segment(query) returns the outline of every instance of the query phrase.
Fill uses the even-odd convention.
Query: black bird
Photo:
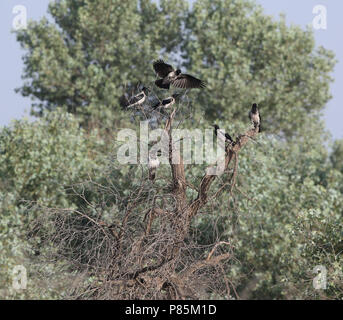
[[[165,109],[169,108],[172,105],[176,102],[176,98],[181,95],[179,94],[173,94],[173,95],[164,99],[160,102],[159,102],[153,106],[152,105],[152,109],[156,109],[160,107],[161,107]]]
[[[214,130],[215,135],[218,136],[221,141],[226,141],[230,143],[233,143],[233,140],[231,136],[227,133],[224,134],[223,130],[221,130],[217,124],[215,124],[213,125],[215,129]],[[224,138],[225,135],[225,140]]]
[[[258,127],[260,133],[261,129],[261,117],[256,103],[255,102],[252,106],[251,111],[249,113],[249,118],[253,124],[255,129]]]
[[[171,84],[172,85],[177,88],[185,89],[198,88],[204,88],[206,83],[190,75],[181,73],[180,69],[175,70],[171,65],[167,64],[162,60],[158,60],[153,63],[154,70],[158,76],[162,78],[155,81],[156,86],[165,89],[169,89]]]
[[[126,107],[129,108],[135,107],[139,105],[143,104],[147,97],[150,91],[147,87],[143,87],[141,92],[136,95],[132,97],[127,100]]]

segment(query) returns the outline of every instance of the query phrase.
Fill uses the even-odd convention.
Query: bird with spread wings
[[[204,82],[190,75],[181,73],[180,69],[175,70],[171,65],[166,63],[162,60],[158,60],[153,63],[153,67],[156,74],[161,78],[155,81],[156,86],[165,89],[169,89],[171,84],[174,87],[182,89],[200,88],[204,88],[206,86]]]

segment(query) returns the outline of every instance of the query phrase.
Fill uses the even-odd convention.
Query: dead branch
[[[211,196],[210,189],[217,177],[206,172],[197,187],[186,180],[185,169],[183,159],[173,140],[173,123],[178,109],[174,108],[166,120],[165,131],[169,138],[168,155],[172,188],[159,188],[145,181],[144,177],[129,195],[124,196],[117,185],[110,188],[90,180],[89,184],[95,194],[111,199],[108,206],[106,200],[99,206],[88,200],[84,188],[78,195],[87,206],[76,210],[52,208],[41,208],[43,214],[38,226],[44,226],[42,243],[48,246],[55,245],[47,251],[46,261],[64,262],[68,269],[87,275],[93,279],[91,284],[84,285],[83,281],[74,281],[79,284],[72,289],[69,298],[78,297],[100,299],[106,298],[115,299],[199,299],[218,289],[222,296],[229,296],[230,292],[229,280],[225,276],[229,260],[234,258],[229,242],[216,240],[215,244],[202,246],[192,239],[191,226],[200,209],[204,207],[210,199],[215,199],[229,186],[228,192],[232,197],[238,172],[238,153],[249,141],[258,135],[258,128],[248,130],[244,135],[239,136],[233,144],[228,144],[225,148],[224,173],[228,173],[230,165],[232,172],[225,183]],[[196,198],[187,197],[187,187],[197,192]],[[143,118],[150,114],[141,107]],[[110,217],[112,221],[105,222],[101,219]]]
[[[186,197],[185,193],[187,184],[185,176],[183,160],[179,151],[174,147],[172,135],[172,125],[176,111],[175,107],[167,120],[166,124],[165,129],[168,134],[169,140],[169,162],[171,167],[173,182],[173,193],[177,198],[179,211],[184,207],[186,201]]]
[[[200,184],[199,189],[198,195],[196,199],[190,203],[190,209],[188,215],[190,220],[197,214],[198,210],[206,204],[208,197],[208,193],[211,186],[214,181],[215,181],[216,177],[215,175],[211,175],[206,173],[203,177]],[[244,135],[239,136],[232,147],[229,144],[226,148],[225,163],[225,167],[224,171],[226,171],[234,156],[237,162],[238,152],[246,145],[250,138],[257,136],[258,132],[258,128],[248,130]],[[234,174],[233,175],[231,181],[235,179],[237,170],[237,166],[235,166]],[[231,188],[235,185],[231,182]]]

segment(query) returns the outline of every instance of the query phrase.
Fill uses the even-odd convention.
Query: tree
[[[333,167],[334,168],[339,171],[343,173],[343,140],[336,140],[334,143],[330,157],[331,162]]]
[[[260,7],[249,1],[200,0],[194,2],[190,11],[185,0],[160,1],[158,6],[150,1],[85,0],[81,1],[62,0],[51,4],[48,9],[56,24],[50,23],[46,19],[30,24],[29,29],[18,31],[18,41],[29,51],[24,58],[25,66],[24,78],[26,82],[20,90],[23,95],[38,99],[33,113],[38,114],[46,108],[51,109],[62,106],[70,112],[80,114],[95,121],[101,120],[110,128],[121,121],[118,99],[128,89],[135,91],[139,83],[151,83],[154,79],[151,63],[162,55],[208,82],[208,89],[195,98],[191,93],[190,99],[196,102],[196,109],[206,113],[206,118],[211,120],[221,117],[244,121],[246,109],[253,102],[259,103],[265,112],[264,129],[270,132],[292,136],[302,125],[305,118],[319,119],[320,112],[330,98],[329,85],[335,61],[333,53],[323,48],[315,48],[313,36],[310,30],[303,31],[300,27],[287,27],[283,17],[278,23],[265,15]]]
[[[25,120],[16,120],[12,126],[3,128],[0,133],[0,185],[6,190],[14,192],[18,200],[40,201],[48,205],[66,206],[70,204],[66,195],[65,187],[92,173],[96,173],[104,162],[100,152],[104,143],[96,137],[95,132],[88,134],[79,127],[79,122],[71,115],[60,111],[52,112],[32,123]]]
[[[342,175],[332,169],[328,161],[328,153],[324,145],[325,137],[315,124],[308,121],[300,134],[294,141],[288,142],[261,135],[255,145],[249,144],[240,155],[239,168],[236,185],[231,201],[225,193],[209,206],[205,212],[212,212],[207,216],[202,216],[195,226],[199,231],[208,230],[217,221],[217,233],[229,239],[234,248],[235,259],[231,260],[228,269],[228,279],[237,292],[237,298],[246,299],[340,299],[342,295],[342,225],[338,222],[342,217]],[[313,286],[313,280],[317,274],[312,271],[319,264],[327,269],[327,290],[316,290]],[[210,243],[213,239],[200,238],[201,243]]]
[[[62,0],[51,3],[49,10],[56,24],[43,20],[18,33],[18,40],[26,49],[23,94],[36,98],[34,113],[43,116],[46,111],[61,107],[81,120],[81,128],[75,118],[65,126],[53,115],[49,121],[23,125],[25,133],[19,128],[4,131],[5,154],[0,154],[0,187],[0,210],[6,214],[0,225],[6,236],[0,246],[5,249],[3,262],[17,263],[9,253],[9,243],[16,246],[27,233],[12,227],[29,212],[40,217],[29,225],[33,251],[38,247],[42,254],[28,262],[59,276],[62,287],[53,290],[55,296],[73,298],[152,298],[301,299],[338,299],[342,297],[342,190],[343,176],[340,171],[340,144],[336,143],[330,156],[324,146],[328,139],[318,116],[329,98],[330,73],[335,62],[332,52],[315,46],[312,33],[296,27],[287,27],[283,17],[278,23],[264,15],[261,8],[247,0],[197,0],[189,10],[185,1],[162,1],[157,5],[149,1],[125,2],[105,0]],[[117,165],[109,143],[103,145],[103,133],[98,128],[106,127],[115,135],[119,126],[135,128],[137,119],[149,120],[172,136],[175,127],[205,129],[215,120],[233,136],[237,144],[226,148],[226,173],[217,179],[204,173],[205,165],[168,162],[157,170],[157,181],[150,183],[146,166]],[[138,83],[145,83],[154,89],[152,94],[162,98],[162,91],[155,90],[151,62],[161,56],[207,82],[207,90],[185,92],[177,108],[156,114],[149,107],[152,98],[128,117],[127,110],[121,112],[120,97],[138,90]],[[260,103],[263,118],[261,135],[247,126],[247,114],[252,102]],[[326,266],[328,277],[327,290],[316,290],[312,285],[316,265]],[[21,198],[37,201],[31,208],[17,206]],[[37,293],[46,296],[39,281],[35,281]],[[110,157],[109,166],[97,165],[104,157]],[[72,184],[67,197],[61,184]],[[168,156],[177,151],[168,143]],[[100,158],[94,158],[93,150],[99,150]],[[47,170],[41,163],[46,163],[55,170]],[[66,179],[66,172],[73,172],[72,179]],[[33,134],[38,130],[39,143]],[[97,172],[88,175],[94,167]]]
[[[73,198],[72,186],[81,180],[86,180],[89,175],[98,176],[103,169],[105,162],[103,154],[104,143],[95,132],[87,133],[79,127],[79,123],[73,115],[58,110],[47,114],[37,121],[20,120],[14,121],[11,126],[0,129],[0,216],[0,272],[1,276],[0,293],[0,298],[26,298],[31,299],[55,297],[63,291],[63,287],[56,290],[68,278],[65,274],[63,279],[55,273],[55,279],[49,279],[50,283],[46,283],[48,278],[36,282],[37,278],[34,273],[34,262],[37,254],[41,254],[41,248],[32,249],[27,242],[32,236],[27,232],[28,228],[37,217],[37,211],[27,209],[31,203],[42,204],[55,208],[75,207],[79,206],[79,199]],[[28,289],[18,293],[11,287],[13,267],[17,265],[25,265],[28,271]],[[41,268],[37,268],[36,273],[40,273]],[[51,264],[48,269],[52,269]]]
[[[120,107],[118,100],[128,88],[135,88],[151,74],[151,61],[156,58],[161,50],[173,51],[178,47],[182,14],[186,4],[178,0],[160,2],[160,9],[154,4],[149,1],[130,1],[108,0],[103,1],[85,0],[64,0],[52,2],[49,6],[49,12],[55,21],[55,25],[44,18],[38,22],[32,22],[27,30],[18,31],[18,40],[28,52],[24,57],[25,68],[24,73],[25,84],[19,90],[25,96],[31,96],[37,101],[33,106],[32,114],[40,115],[45,108],[51,110],[57,107],[63,107],[69,112],[75,113],[87,120],[91,117],[92,121],[102,120],[103,124],[112,127],[113,121],[120,122]]]
[[[182,106],[178,105],[164,115],[158,115],[164,127],[163,133],[166,140],[162,140],[162,154],[166,153],[170,170],[165,170],[158,187],[146,178],[148,174],[144,169],[143,174],[137,165],[132,165],[133,169],[127,176],[128,181],[124,189],[119,180],[101,185],[91,181],[86,186],[82,186],[79,196],[83,201],[83,205],[76,209],[70,208],[59,209],[40,206],[33,210],[41,210],[40,218],[29,233],[41,232],[43,240],[39,239],[39,243],[48,246],[55,245],[46,261],[66,261],[69,269],[84,279],[89,279],[88,283],[82,280],[78,281],[76,286],[71,286],[68,291],[71,298],[120,299],[199,299],[214,296],[230,298],[230,291],[225,271],[228,262],[232,257],[231,242],[217,239],[203,248],[193,240],[193,232],[192,225],[197,216],[207,203],[226,191],[231,195],[235,185],[240,151],[259,134],[259,126],[250,127],[243,135],[238,135],[234,142],[224,144],[222,175],[218,178],[215,171],[205,171],[198,179],[199,183],[195,186],[188,182],[184,161],[177,138],[172,131],[183,124]],[[143,118],[152,111],[152,105],[148,102],[137,112]],[[93,189],[99,202],[90,201],[85,190]],[[215,192],[211,190],[216,181],[220,179],[220,185]],[[173,126],[178,110],[181,110],[177,123]],[[114,173],[119,178],[120,173]]]
[[[200,77],[208,82],[208,92],[204,91],[197,100],[200,105],[205,107],[207,117],[214,119],[221,117],[229,119],[246,119],[245,109],[254,101],[260,104],[264,115],[264,130],[278,134],[283,133],[287,136],[292,136],[302,125],[304,118],[319,119],[320,112],[330,98],[329,84],[332,80],[330,75],[335,63],[333,53],[321,47],[316,49],[312,32],[296,26],[287,27],[283,16],[278,23],[264,14],[262,8],[249,1],[198,0],[194,3],[193,10],[187,17],[188,36],[184,44],[183,56],[186,60],[185,65],[191,72],[197,72]]]

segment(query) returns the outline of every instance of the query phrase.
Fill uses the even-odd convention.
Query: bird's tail
[[[150,170],[149,168],[149,180],[154,181],[156,176],[156,170],[155,168],[151,168]]]
[[[157,103],[151,107],[153,111],[154,110],[157,109],[161,104],[159,102]]]
[[[253,121],[254,129],[258,128],[258,131],[260,134],[261,130],[261,124],[262,123],[258,122]]]

